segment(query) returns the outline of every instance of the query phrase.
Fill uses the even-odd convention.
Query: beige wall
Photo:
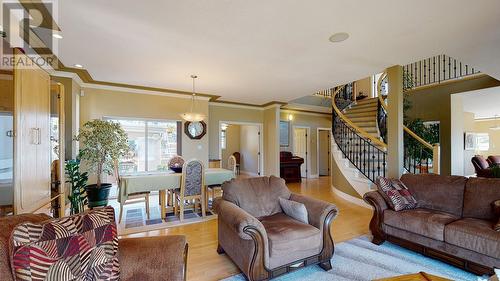
[[[240,128],[240,149],[241,157],[240,170],[247,173],[254,174],[258,174],[258,164],[259,140],[259,136],[258,134],[259,130],[259,126],[245,125],[241,125]]]
[[[221,149],[222,159],[221,158],[223,168],[228,168],[228,158],[235,152],[240,152],[240,131],[241,129],[239,125],[237,125],[231,124],[226,130],[226,149]]]
[[[279,161],[279,132],[280,110],[278,106],[264,109],[264,175],[271,175],[280,176]]]
[[[191,99],[187,98],[168,97],[162,95],[129,93],[120,91],[84,88],[85,96],[80,98],[80,125],[89,120],[98,119],[105,117],[126,117],[152,119],[167,120],[180,120],[179,114],[189,110]],[[200,160],[208,167],[208,150],[209,138],[206,134],[201,140],[192,140],[182,132],[182,156],[187,159],[195,158]],[[208,101],[198,99],[196,103],[196,110],[204,114],[208,115]],[[204,121],[209,123],[209,119]],[[210,131],[209,127],[207,135]]]
[[[425,88],[413,90],[409,92],[409,98],[413,105],[407,114],[411,118],[420,118],[426,121],[440,121],[440,134],[441,156],[441,174],[450,175],[452,170],[452,158],[451,156],[452,150],[451,146],[452,142],[451,138],[452,134],[451,127],[451,95],[458,93],[491,87],[499,86],[500,82],[488,76],[480,76],[474,79],[466,79],[461,81]]]
[[[481,151],[477,153],[480,154],[486,157],[492,155],[500,155],[500,130],[492,130],[488,128],[498,125],[500,125],[500,122],[492,120],[487,121],[483,121],[475,120],[474,125],[474,132],[479,133],[487,133],[489,134],[490,142],[490,146],[488,151]]]
[[[355,81],[355,93],[357,97],[361,91],[362,92],[369,97],[373,97],[372,88],[372,84],[371,77],[368,77],[363,79]]]
[[[317,161],[317,128],[331,128],[332,124],[331,115],[323,115],[307,113],[297,111],[281,110],[280,117],[281,121],[286,121],[289,114],[293,114],[293,119],[290,123],[289,138],[289,147],[280,147],[280,150],[285,151],[293,151],[293,126],[301,126],[310,127],[310,131],[309,142],[308,147],[311,149],[308,149],[310,157],[310,161],[309,166],[310,168],[309,175],[314,176],[318,176]]]
[[[209,137],[209,159],[219,159],[219,145],[220,141],[219,132],[219,125],[220,121],[225,121],[253,123],[257,123],[262,124],[264,119],[264,115],[262,110],[258,108],[253,109],[246,107],[230,107],[227,105],[221,105],[210,103],[209,106],[209,118],[210,116],[208,133]]]

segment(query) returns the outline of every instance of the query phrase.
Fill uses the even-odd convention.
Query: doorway
[[[239,153],[239,167],[236,171],[240,174],[250,176],[257,176],[262,175],[263,167],[263,156],[262,149],[263,145],[262,124],[256,123],[237,122],[229,121],[220,121],[219,128],[219,157],[221,161],[221,168],[228,168],[228,158],[235,153]]]
[[[293,126],[293,154],[304,159],[304,163],[301,167],[301,177],[305,178],[309,178],[309,153],[310,145],[309,141],[310,129],[309,127]]]
[[[318,172],[319,176],[330,176],[331,174],[330,170],[331,152],[331,145],[330,141],[331,135],[331,129],[322,128],[318,128],[317,137],[318,135],[317,142],[317,158]]]

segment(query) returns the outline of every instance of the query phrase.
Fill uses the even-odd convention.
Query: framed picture
[[[289,133],[290,123],[287,121],[280,121],[280,147],[288,147],[289,145]]]
[[[475,150],[476,146],[476,134],[472,132],[465,132],[464,135],[464,150]]]

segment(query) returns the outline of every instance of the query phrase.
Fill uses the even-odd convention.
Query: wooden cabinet
[[[50,187],[51,180],[50,169],[51,148],[50,137],[50,77],[48,73],[36,65],[28,67],[24,66],[14,68],[14,131],[15,135],[14,146],[14,212],[17,214],[21,213],[32,212],[49,203],[51,198]],[[16,55],[16,62],[21,56],[25,60],[25,55],[19,52]]]

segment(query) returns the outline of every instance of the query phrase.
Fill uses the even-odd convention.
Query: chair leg
[[[205,218],[206,216],[206,196],[202,195],[200,198],[201,207],[202,211],[202,217]]]
[[[146,212],[147,218],[149,221],[150,217],[150,209],[149,198],[149,194],[146,194],[145,197],[145,202]]]
[[[220,255],[225,253],[224,249],[222,248],[220,244],[218,244],[217,251],[218,254]]]
[[[330,260],[323,262],[319,263],[319,265],[323,270],[328,271],[332,269],[331,260]]]
[[[197,205],[196,201],[198,200],[194,199],[193,204],[193,212],[196,213],[197,213]]]
[[[119,223],[121,223],[123,211],[123,205],[124,204],[120,203],[119,218]]]
[[[184,208],[185,202],[184,200],[180,200],[180,213],[179,218],[180,216],[180,221],[183,221],[184,217]]]
[[[171,192],[169,191],[167,191],[167,204],[168,206],[172,206],[173,202],[172,202],[173,200],[172,199]]]

